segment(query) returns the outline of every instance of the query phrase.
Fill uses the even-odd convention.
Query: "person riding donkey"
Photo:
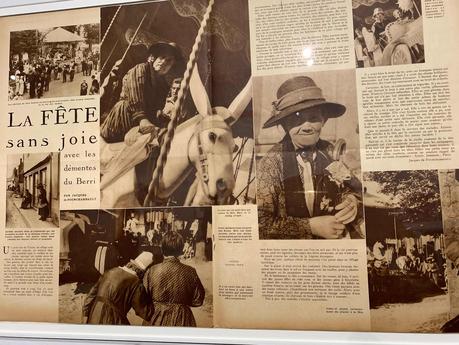
[[[183,73],[185,64],[180,48],[174,43],[157,42],[149,47],[147,61],[136,65],[128,71],[122,80],[121,93],[119,99],[111,109],[109,109],[101,125],[101,135],[106,143],[113,143],[125,141],[126,145],[133,145],[140,135],[151,133],[152,138],[156,140],[156,150],[152,150],[148,159],[136,165],[136,195],[139,202],[144,199],[147,192],[151,177],[150,172],[154,169],[158,153],[158,139],[167,124],[163,119],[162,113],[174,79]],[[101,92],[101,104],[107,104],[106,99],[111,97],[117,81],[117,75],[120,66],[117,62],[104,83]]]

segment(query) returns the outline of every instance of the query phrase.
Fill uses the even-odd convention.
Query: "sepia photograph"
[[[439,175],[444,233],[445,239],[446,274],[450,303],[450,307],[449,320],[442,326],[441,331],[444,333],[459,333],[459,225],[459,169],[454,170],[440,170]]]
[[[448,320],[449,310],[449,301],[446,272],[445,239],[442,220],[439,178],[437,170],[415,170],[413,171],[381,171],[364,173],[364,208],[366,228],[367,262],[372,331],[439,333],[443,324]]]
[[[100,24],[89,24],[73,25],[31,30],[15,31],[10,33],[10,57],[9,80],[9,90],[8,101],[14,101],[33,99],[93,95],[99,94],[99,38]]]
[[[352,0],[353,14],[354,46],[357,68],[421,63],[425,63],[422,5],[422,0]]]
[[[59,269],[59,322],[93,324],[197,327],[212,327],[212,215],[211,208],[184,207],[186,208],[153,208],[104,210],[106,209],[61,211],[61,235]]]
[[[101,138],[101,206],[105,208],[125,208],[145,206],[196,206],[255,203],[255,178],[253,132],[251,108],[251,78],[249,48],[248,5],[246,0],[218,1],[213,5],[203,0],[183,1],[172,0],[102,8],[101,13]]]
[[[7,156],[6,224],[6,228],[59,228],[59,153],[53,152],[51,153],[35,153],[13,154]]]
[[[362,192],[356,96],[355,72],[351,70],[305,73],[301,74],[263,77],[254,79],[254,122],[257,158],[257,198],[260,239],[361,239],[365,237],[362,208]]]

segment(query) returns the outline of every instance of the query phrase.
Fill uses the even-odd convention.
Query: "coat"
[[[101,126],[101,135],[105,141],[110,143],[123,141],[126,133],[132,128],[139,125],[141,119],[147,119],[153,124],[158,126],[157,112],[163,109],[170,87],[165,77],[160,75],[155,71],[151,62],[139,64],[130,69],[123,78],[121,92],[119,100],[108,113]]]
[[[46,197],[46,190],[42,189],[39,189],[38,196],[38,203],[37,205],[38,209],[38,213],[40,216],[40,218],[45,219],[49,216],[49,205],[48,201]]]
[[[151,297],[151,301],[154,305],[155,310],[150,322],[144,322],[144,325],[196,327],[196,322],[190,307],[197,307],[202,305],[205,297],[205,290],[197,274],[195,269],[190,266],[180,263],[179,259],[173,257],[171,258],[165,258],[163,262],[159,264],[151,266],[144,275],[143,283],[148,293]]]
[[[344,185],[340,186],[332,179],[331,175],[326,169],[333,161],[329,154],[332,144],[320,139],[315,148],[316,156],[312,167],[314,190],[313,212],[310,214],[306,205],[302,176],[296,158],[296,154],[288,134],[281,142],[273,146],[269,152],[263,157],[257,165],[257,198],[259,222],[260,239],[314,239],[309,222],[309,218],[337,213],[332,208],[340,203],[347,194],[354,194],[360,201],[362,188],[359,180],[352,176],[350,181],[345,181]],[[361,237],[355,231],[353,226],[360,222],[362,218],[361,206],[359,209],[359,213],[351,226],[347,227],[352,237]]]
[[[83,308],[83,316],[88,317],[87,323],[91,324],[130,325],[126,315],[132,307],[135,310],[136,314],[145,320],[149,320],[152,316],[153,306],[149,303],[149,299],[143,286],[137,275],[133,272],[129,272],[119,266],[104,273],[97,283],[92,287],[85,300]]]

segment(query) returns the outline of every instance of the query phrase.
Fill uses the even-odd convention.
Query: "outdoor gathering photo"
[[[13,101],[32,99],[94,95],[99,94],[99,24],[90,24],[72,25],[61,27],[53,27],[40,29],[11,32],[10,37],[9,95],[8,100]]]
[[[402,171],[370,172],[364,173],[364,184],[365,190],[364,199],[366,230],[369,294],[373,329],[384,331],[396,329],[401,332],[439,332],[448,317],[449,301],[446,270],[445,235],[443,231],[440,184],[437,170],[419,170],[417,171]],[[427,313],[425,317],[418,319],[413,315]]]

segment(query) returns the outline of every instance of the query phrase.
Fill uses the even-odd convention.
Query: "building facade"
[[[54,224],[59,225],[59,172],[60,168],[59,163],[59,153],[28,153],[23,155],[24,173],[24,190],[27,188],[32,195],[32,206],[36,208],[38,203],[38,187],[41,183],[46,191],[46,196],[49,203],[50,215]]]

